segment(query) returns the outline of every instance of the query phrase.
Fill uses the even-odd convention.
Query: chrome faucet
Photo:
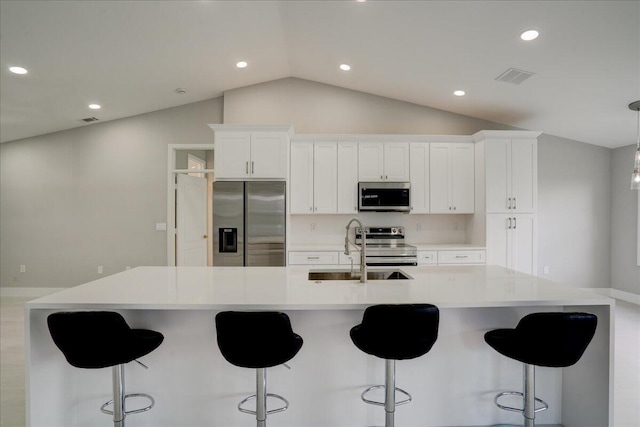
[[[361,232],[361,254],[360,275],[361,273],[360,282],[365,284],[367,281],[367,268],[365,260],[366,260],[366,239],[365,228],[362,222],[356,218],[352,218],[346,226],[345,244],[345,248],[344,255],[350,255],[349,243],[350,244],[357,248],[357,245],[353,242],[349,240],[349,231],[351,226],[354,222],[358,224],[360,228]]]

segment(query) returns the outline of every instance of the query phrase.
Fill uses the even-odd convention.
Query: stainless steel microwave
[[[359,211],[396,212],[409,212],[411,208],[410,199],[410,183],[406,182],[359,182],[358,187],[359,207]]]

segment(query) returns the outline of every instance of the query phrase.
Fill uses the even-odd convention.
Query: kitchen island
[[[290,363],[291,371],[279,366],[269,370],[269,391],[286,396],[292,404],[288,411],[271,416],[271,424],[286,427],[335,427],[383,425],[384,409],[361,403],[360,394],[365,387],[384,382],[384,361],[362,353],[350,342],[349,329],[360,322],[365,307],[381,303],[432,303],[442,310],[438,341],[426,356],[397,363],[397,385],[413,394],[413,402],[396,410],[397,425],[411,426],[474,426],[521,422],[520,414],[498,410],[493,404],[493,396],[500,391],[521,389],[521,365],[496,353],[484,343],[483,334],[490,329],[513,327],[524,314],[542,311],[583,311],[597,314],[599,322],[595,337],[578,365],[563,369],[541,368],[537,370],[537,395],[549,403],[550,409],[537,415],[538,424],[562,424],[566,427],[612,427],[613,299],[499,267],[497,266],[401,267],[411,280],[370,281],[364,285],[356,281],[308,281],[309,267],[139,267],[29,302],[26,306],[27,366],[27,425],[31,427],[109,425],[109,416],[100,413],[99,406],[111,397],[110,370],[83,370],[70,367],[49,336],[45,317],[59,310],[111,310],[120,312],[132,327],[157,330],[165,335],[164,344],[141,360],[151,368],[147,371],[134,364],[127,365],[127,392],[146,392],[156,397],[156,405],[151,411],[126,418],[129,426],[228,427],[253,425],[253,418],[236,410],[236,403],[255,390],[255,372],[230,365],[219,352],[215,338],[214,315],[221,310],[280,310],[290,315],[294,330],[305,340],[301,351]]]

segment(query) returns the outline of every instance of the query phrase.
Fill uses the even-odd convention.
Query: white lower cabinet
[[[525,273],[535,275],[537,271],[536,248],[536,227],[537,223],[535,214],[518,214],[514,215],[502,214],[487,214],[487,264],[498,265]]]
[[[437,259],[438,265],[456,264],[485,264],[486,254],[485,250],[448,250],[444,251],[438,251]]]
[[[289,251],[288,257],[289,265],[339,265],[339,252],[335,251]]]
[[[436,265],[438,261],[437,256],[437,251],[417,251],[417,258],[418,265]]]

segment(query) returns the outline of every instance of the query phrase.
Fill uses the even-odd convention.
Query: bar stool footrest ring
[[[524,398],[523,392],[510,391],[506,391],[497,394],[494,399],[494,402],[497,407],[504,410],[517,412],[524,413],[524,408],[516,408],[504,405],[501,405],[498,401],[502,396],[509,395],[516,395],[520,396]],[[548,409],[548,403],[536,397],[535,401],[543,405],[543,406],[534,410],[534,413],[540,412]]]
[[[145,412],[149,410],[154,407],[155,403],[154,398],[150,395],[142,393],[133,393],[125,395],[125,399],[135,397],[142,397],[148,399],[151,403],[147,406],[142,408],[126,411],[124,411],[124,416],[128,415],[140,413]],[[101,412],[109,415],[113,415],[113,411],[106,409],[106,407],[113,404],[114,400],[112,399],[107,402],[101,406]]]
[[[271,397],[279,400],[283,402],[284,406],[271,410],[267,410],[266,414],[269,415],[276,413],[282,412],[288,409],[289,405],[288,400],[281,396],[277,394],[267,393],[267,398]],[[256,395],[254,394],[244,399],[238,404],[237,409],[241,412],[253,415],[256,415],[256,411],[243,408],[241,407],[248,401],[256,399]]]
[[[376,401],[365,398],[366,394],[375,389],[385,388],[385,385],[375,385],[377,386],[372,386],[363,391],[361,395],[361,399],[366,403],[378,406],[385,406],[385,403],[383,402]],[[407,392],[397,387],[394,389],[408,397],[403,400],[395,402],[395,406],[399,406],[408,403],[412,401],[412,396]]]

